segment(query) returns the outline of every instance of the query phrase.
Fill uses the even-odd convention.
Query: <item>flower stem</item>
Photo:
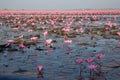
[[[80,64],[80,75],[81,77],[82,69],[82,64]]]
[[[90,69],[90,77],[92,77],[92,71]]]

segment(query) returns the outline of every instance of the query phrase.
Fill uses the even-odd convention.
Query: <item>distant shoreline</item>
[[[0,15],[8,15],[6,14],[11,15],[22,15],[20,14],[25,15],[120,15],[120,9],[115,10],[113,9],[111,10],[0,10]]]

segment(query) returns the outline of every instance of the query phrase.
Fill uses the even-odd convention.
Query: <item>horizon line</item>
[[[84,9],[47,9],[49,10],[45,9],[40,10],[42,9],[32,9],[34,10],[28,9],[0,9],[1,10],[6,11],[4,10],[9,11],[56,11],[54,10],[58,11],[56,10],[60,11],[64,11],[67,10],[65,11],[70,10],[120,10],[120,8],[113,8],[115,9],[111,8],[99,9],[91,9],[88,8]]]

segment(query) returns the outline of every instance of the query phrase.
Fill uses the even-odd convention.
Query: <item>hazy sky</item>
[[[64,10],[69,9],[106,9],[110,8],[108,9],[113,8],[111,9],[118,8],[116,9],[120,8],[120,0],[0,0],[0,9],[12,9],[19,10],[23,9],[32,10],[57,10],[55,9],[59,10],[59,9],[61,10],[66,9]]]

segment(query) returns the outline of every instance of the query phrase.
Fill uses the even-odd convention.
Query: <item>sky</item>
[[[17,10],[23,10],[21,9],[30,10],[66,10],[81,9],[120,9],[120,0],[0,0],[0,9],[4,9]]]

